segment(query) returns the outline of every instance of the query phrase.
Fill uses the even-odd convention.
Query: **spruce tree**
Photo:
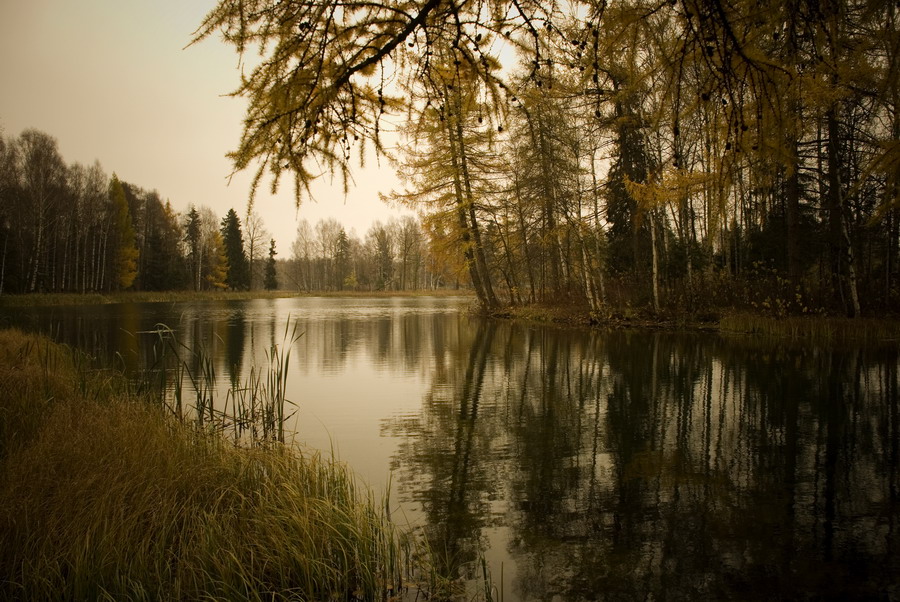
[[[184,240],[188,248],[188,262],[191,274],[190,278],[194,291],[200,291],[200,275],[202,267],[202,263],[200,249],[201,227],[201,220],[196,207],[192,205],[184,224],[185,235]]]
[[[264,286],[266,290],[274,290],[278,288],[275,256],[277,253],[275,249],[275,240],[271,238],[268,258],[266,263],[264,281]]]
[[[229,266],[226,281],[227,286],[233,290],[249,289],[249,266],[244,249],[243,235],[240,220],[233,208],[227,213],[221,224],[221,233],[224,244],[225,255]]]

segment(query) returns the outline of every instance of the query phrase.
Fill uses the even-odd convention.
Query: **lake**
[[[282,344],[289,321],[303,335],[292,345],[287,397],[298,409],[287,426],[296,441],[336,455],[379,492],[389,488],[394,521],[418,527],[450,565],[471,578],[481,573],[483,556],[502,600],[783,599],[900,599],[900,405],[898,401],[898,345],[834,349],[767,343],[747,337],[631,331],[605,332],[486,320],[468,313],[469,298],[309,298],[3,309],[0,323],[45,332],[135,374],[151,364],[157,324],[167,324],[186,347],[207,349],[221,385],[265,362],[271,344]]]

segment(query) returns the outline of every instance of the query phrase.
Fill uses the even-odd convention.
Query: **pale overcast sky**
[[[185,49],[193,32],[216,1],[205,0],[0,0],[0,134],[14,138],[27,128],[36,128],[56,138],[65,162],[91,164],[98,159],[106,172],[146,189],[155,189],[181,213],[191,204],[211,206],[221,218],[231,206],[244,218],[252,173],[240,173],[227,183],[232,167],[224,155],[238,145],[245,101],[226,96],[239,82],[238,55],[215,37]],[[357,186],[345,199],[339,182],[316,189],[317,203],[304,203],[297,212],[293,202],[293,178],[284,178],[278,196],[271,196],[265,183],[258,190],[255,207],[277,242],[280,257],[289,257],[298,219],[307,219],[313,226],[320,218],[333,217],[362,237],[373,220],[384,221],[403,212],[391,209],[378,200],[378,191],[388,192],[394,184],[393,169],[383,161],[379,168],[370,155],[366,172],[357,173]]]

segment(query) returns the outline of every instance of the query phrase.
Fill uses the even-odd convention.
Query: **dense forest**
[[[442,0],[363,2],[242,0],[219,3],[199,28],[196,41],[219,34],[240,53],[258,46],[266,59],[242,80],[236,93],[249,99],[243,137],[232,154],[236,169],[256,169],[255,184],[270,175],[273,188],[292,174],[299,203],[323,165],[346,177],[370,147],[395,157],[406,186],[389,197],[419,210],[434,256],[452,255],[485,307],[524,303],[575,304],[599,312],[626,307],[689,311],[738,306],[774,314],[825,312],[854,316],[888,311],[898,301],[898,172],[900,168],[900,15],[892,0],[850,0],[722,3],[717,0],[644,0],[551,2],[492,0],[477,3]],[[401,119],[402,151],[391,153],[383,134],[387,117]]]
[[[365,290],[413,290],[461,285],[451,266],[431,258],[420,223],[412,218],[373,224],[362,240],[331,218],[311,226],[306,220],[300,221],[291,259],[277,260],[278,251],[259,214],[252,210],[242,219],[233,208],[220,218],[209,206],[192,206],[181,215],[154,190],[147,190],[106,174],[98,162],[89,167],[79,164],[67,165],[59,153],[55,138],[32,128],[15,138],[0,138],[0,293],[195,290],[232,290],[285,289],[303,291]]]

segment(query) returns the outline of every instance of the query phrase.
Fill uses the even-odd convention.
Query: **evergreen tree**
[[[154,195],[150,195],[148,207],[148,231],[142,254],[141,290],[170,290],[183,288],[186,284],[184,276],[184,264],[179,245],[182,236],[181,227],[169,202],[163,203]]]
[[[188,262],[191,274],[190,280],[195,291],[200,291],[200,277],[202,262],[202,258],[200,250],[201,230],[201,222],[199,213],[196,207],[192,205],[185,222],[185,235],[184,240],[188,247]]]
[[[275,249],[275,240],[271,238],[268,257],[265,269],[264,286],[266,290],[274,290],[278,288],[275,256],[277,253]]]
[[[240,219],[232,207],[223,219],[221,225],[221,231],[226,259],[229,266],[226,281],[228,287],[234,290],[249,289],[249,265],[244,249],[243,234]]]
[[[335,268],[335,286],[337,290],[343,290],[344,282],[350,263],[350,241],[343,226],[339,232],[336,244],[334,260]]]
[[[182,239],[182,231],[176,213],[168,199],[162,208],[161,222],[162,244],[165,260],[161,268],[164,275],[164,283],[167,290],[184,288],[187,284],[184,259],[178,242]]]

